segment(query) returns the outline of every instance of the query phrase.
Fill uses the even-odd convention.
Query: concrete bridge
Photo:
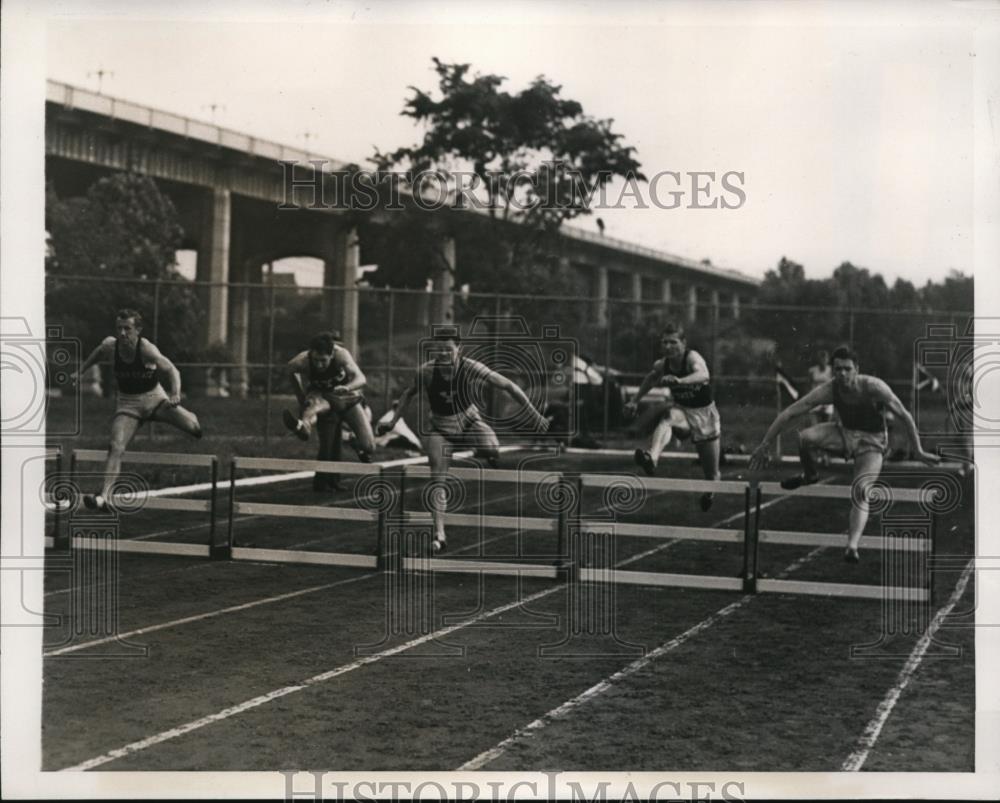
[[[127,169],[151,176],[176,205],[186,237],[183,248],[197,251],[197,281],[209,282],[204,342],[227,344],[237,362],[246,363],[252,301],[248,284],[262,283],[264,266],[285,257],[313,256],[324,261],[324,318],[342,333],[347,347],[357,352],[358,313],[357,270],[362,263],[378,261],[378,227],[368,228],[364,237],[345,210],[306,208],[278,210],[286,200],[286,162],[304,166],[319,159],[332,169],[345,166],[342,162],[163,111],[49,80],[46,101],[46,171],[60,197],[82,194],[98,177]],[[564,256],[583,279],[595,301],[595,321],[603,321],[608,299],[681,303],[690,322],[703,310],[739,317],[741,307],[754,299],[760,281],[744,275],[612,238],[565,227],[562,235]],[[446,321],[450,313],[449,297],[456,271],[462,275],[462,238],[451,233],[440,234],[441,267],[434,277],[435,290],[444,290],[433,313],[436,320]],[[453,226],[456,219],[479,217],[470,212],[449,215]],[[246,392],[237,382],[235,393]]]

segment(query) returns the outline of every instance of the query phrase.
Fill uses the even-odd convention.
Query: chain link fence
[[[913,349],[931,325],[952,325],[960,336],[971,326],[972,312],[918,311],[712,304],[569,296],[446,294],[413,290],[298,286],[284,283],[243,284],[48,275],[46,279],[47,325],[61,328],[62,336],[78,339],[84,356],[112,331],[114,312],[123,306],[137,309],[144,318],[144,335],[158,345],[180,370],[186,397],[230,397],[250,405],[255,433],[267,438],[275,434],[275,408],[288,403],[292,390],[287,364],[319,330],[338,329],[342,310],[356,299],[356,357],[368,380],[367,398],[376,416],[385,410],[411,380],[420,357],[419,346],[450,305],[454,323],[479,338],[501,343],[512,334],[512,321],[541,343],[554,338],[570,341],[592,376],[613,380],[578,389],[588,394],[586,426],[604,437],[623,430],[622,399],[641,380],[659,354],[659,334],[667,321],[678,321],[686,327],[688,343],[708,360],[719,405],[772,410],[789,400],[779,397],[774,370],[777,364],[804,391],[809,389],[808,370],[818,350],[831,351],[842,343],[852,344],[860,355],[861,371],[883,377],[908,406],[913,399]],[[548,378],[518,376],[517,366],[495,366],[519,383],[541,382],[551,388]],[[225,299],[225,324],[209,309],[212,295]],[[107,396],[113,390],[109,366],[104,367],[99,388]],[[226,341],[210,339],[213,315],[216,328],[227,332]],[[944,409],[946,393],[928,402]]]

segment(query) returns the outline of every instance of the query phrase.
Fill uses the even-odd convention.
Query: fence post
[[[152,337],[154,344],[159,343],[158,332],[160,296],[161,280],[158,276],[154,283],[154,301],[153,312]],[[156,438],[155,422],[150,419],[147,434],[147,439],[152,440]]]
[[[854,318],[854,311],[852,308],[849,312],[849,334],[848,343],[852,349],[854,347],[854,331],[855,327]]]
[[[393,345],[395,292],[390,288],[389,291],[388,330],[386,346],[386,361],[384,391],[384,411],[388,410],[391,403],[390,388],[392,372],[393,350]]]
[[[501,300],[501,296],[497,294],[494,301],[494,322],[493,326],[494,330],[493,352],[492,357],[494,366],[498,363],[500,348],[500,322],[502,309]],[[489,397],[490,411],[490,417],[494,419],[499,418],[499,410],[498,395],[494,387],[490,385]]]
[[[606,447],[609,432],[610,370],[612,335],[612,325],[614,314],[614,306],[610,297],[607,301],[607,319],[605,345],[604,368],[603,395],[604,400],[603,407],[603,432],[602,439]]]
[[[265,444],[268,444],[270,436],[270,425],[272,413],[272,371],[274,344],[275,295],[275,287],[272,280],[269,289],[268,339],[265,391],[265,409],[264,438]]]

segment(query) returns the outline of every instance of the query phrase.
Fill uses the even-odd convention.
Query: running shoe
[[[856,564],[860,562],[860,557],[859,553],[857,549],[847,548],[844,554],[844,560],[849,563]]]
[[[83,503],[86,508],[92,510],[107,510],[107,503],[103,496],[89,494],[83,496]]]
[[[707,493],[703,493],[700,499],[700,506],[702,511],[705,512],[709,511],[712,506],[714,499],[714,494],[710,492],[705,492]]]
[[[786,478],[780,482],[780,486],[786,490],[793,490],[803,486],[814,484],[818,482],[819,478],[818,476],[809,477],[805,475],[797,475],[795,476]]]
[[[301,440],[306,441],[310,438],[303,422],[287,409],[283,411],[283,422],[287,428]]]
[[[435,537],[431,544],[431,548],[432,554],[438,554],[446,550],[447,545],[444,537]]]
[[[655,476],[656,467],[651,456],[648,452],[641,449],[636,449],[634,455],[635,463],[645,471],[648,476]]]

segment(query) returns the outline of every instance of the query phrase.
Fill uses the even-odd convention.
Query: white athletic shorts
[[[151,420],[158,409],[168,404],[168,397],[162,386],[157,384],[152,390],[139,394],[118,393],[116,407],[113,417],[124,416],[134,418],[142,422]]]
[[[674,408],[682,412],[691,431],[691,439],[693,443],[704,442],[719,438],[721,434],[721,420],[716,406],[714,402],[706,406],[698,408],[691,408],[678,405]]]
[[[497,448],[499,444],[496,434],[481,417],[476,405],[470,405],[467,409],[454,415],[445,416],[430,414],[430,422],[433,430],[454,444],[476,449]]]
[[[847,429],[837,422],[826,422],[811,426],[800,433],[800,437],[808,437],[814,446],[823,450],[849,459],[868,452],[876,452],[885,455],[888,450],[888,437],[885,431],[875,432]]]

